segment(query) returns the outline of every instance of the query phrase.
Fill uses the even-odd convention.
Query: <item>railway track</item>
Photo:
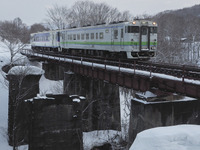
[[[75,60],[78,60],[90,62],[101,64],[109,65],[113,66],[117,66],[125,68],[129,68],[134,69],[146,71],[154,73],[158,73],[168,75],[174,76],[179,78],[183,78],[183,81],[185,78],[189,79],[200,80],[200,69],[199,67],[184,65],[180,65],[164,64],[156,63],[148,61],[144,61],[130,60],[118,59],[118,60],[110,58],[102,58],[104,59],[97,57],[87,57],[82,55],[74,56],[69,55],[57,54],[51,52],[47,53],[38,52],[39,54],[59,57],[63,58],[67,58]],[[24,50],[20,53],[29,55],[33,54],[35,52],[28,50]]]

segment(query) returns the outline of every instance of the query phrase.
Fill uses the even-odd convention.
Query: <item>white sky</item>
[[[68,6],[69,9],[73,4],[74,4],[75,0],[0,0],[0,20],[12,20],[17,17],[20,17],[25,24],[29,25],[33,25],[31,24],[43,22],[46,17],[46,10],[51,7],[55,4],[58,4],[59,6],[64,5]],[[144,13],[152,15],[165,10],[169,10],[180,9],[186,7],[190,7],[196,4],[200,4],[200,0],[92,0],[95,2],[104,2],[113,7],[115,7],[122,11],[128,10],[129,12],[135,16],[138,15],[144,14]]]

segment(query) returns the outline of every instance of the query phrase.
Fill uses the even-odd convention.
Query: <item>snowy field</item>
[[[189,150],[200,150],[200,126],[196,125],[179,125],[181,126],[166,127],[156,128],[144,131],[138,134],[136,139],[132,146],[131,146],[130,150]],[[129,116],[126,115],[130,112],[124,110],[130,109],[124,104],[130,102],[123,99],[131,99],[130,95],[125,95],[124,96],[122,92],[120,95],[121,103],[124,107],[121,107],[121,116],[125,119],[122,119],[122,126],[126,125],[122,132],[112,131],[114,130],[108,131],[96,131],[85,133],[83,135],[84,150],[90,150],[94,146],[100,146],[104,143],[109,142],[114,143],[119,141],[121,136],[127,132]],[[0,81],[0,150],[12,150],[12,147],[9,146],[7,140],[7,130],[8,108],[8,89],[5,85],[5,82],[3,76],[4,74],[1,70]],[[43,75],[40,80],[40,94],[43,95],[47,93],[60,93],[59,87],[62,87],[62,81],[55,81],[47,80]],[[1,67],[9,62],[9,58],[8,53],[3,53],[0,48],[0,67]],[[37,63],[29,62],[26,59],[28,65],[33,65],[41,68],[41,64]],[[19,147],[19,150],[28,150],[28,145]],[[118,138],[112,138],[116,136]],[[57,91],[54,90],[57,89]]]

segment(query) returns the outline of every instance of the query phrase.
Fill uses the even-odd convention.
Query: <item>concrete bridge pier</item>
[[[175,125],[184,124],[195,124],[199,125],[200,123],[200,101],[196,99],[172,94],[174,93],[166,93],[169,95],[164,94],[165,96],[163,97],[154,95],[156,96],[149,98],[144,98],[141,94],[137,95],[136,93],[136,97],[131,100],[130,122],[129,129],[129,146],[131,145],[136,137],[137,133],[150,128],[158,127]]]
[[[69,95],[81,95],[85,97],[87,101],[84,103],[83,108],[82,117],[83,115],[83,131],[104,130],[110,130],[108,129],[117,130],[121,130],[120,119],[120,105],[119,92],[119,88],[117,85],[113,85],[100,80],[93,79],[86,76],[82,76],[69,71],[64,73],[64,93],[68,94]]]
[[[62,66],[57,63],[45,62],[46,63],[42,63],[42,69],[45,70],[44,76],[48,79],[51,80],[55,80],[55,81],[59,80],[63,80],[64,76],[64,70],[65,70],[63,66]]]
[[[39,92],[39,82],[40,78],[43,73],[43,70],[39,68],[31,66],[25,67],[27,66],[16,66],[12,68],[9,70],[7,77],[9,81],[9,96],[8,125],[8,141],[9,145],[15,146],[25,144],[27,144],[28,140],[28,136],[29,128],[27,124],[26,123],[27,115],[27,111],[25,107],[24,106],[24,100],[29,99],[36,96]]]
[[[83,100],[77,96],[73,96],[69,97],[68,95],[64,94],[58,95],[49,95],[45,98],[35,98],[31,101],[27,101],[27,106],[29,106],[30,114],[31,118],[30,119],[31,124],[30,131],[29,150],[83,150],[82,127],[82,114],[81,116],[82,109],[81,105],[86,100]]]

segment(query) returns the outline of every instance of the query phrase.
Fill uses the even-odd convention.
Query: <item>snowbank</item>
[[[164,127],[160,127],[146,130],[138,134],[134,142],[130,148],[129,150],[177,150],[200,150],[200,125],[178,125],[176,126]]]
[[[83,142],[84,150],[90,150],[95,146],[101,146],[106,143],[118,143],[120,139],[121,132],[112,130],[97,130],[99,131],[83,132]]]
[[[44,70],[41,69],[37,67],[33,66],[17,66],[13,67],[9,70],[8,75],[40,75],[44,74]]]

